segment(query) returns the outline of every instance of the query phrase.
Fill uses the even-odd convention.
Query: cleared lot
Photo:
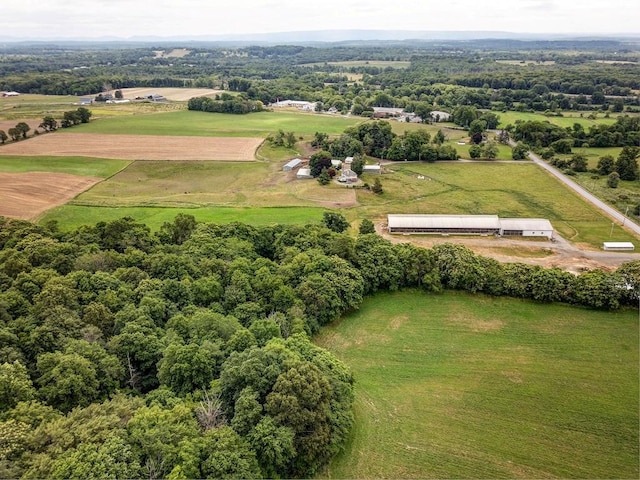
[[[64,204],[103,179],[100,178],[79,176],[62,173],[38,172],[16,173],[0,173],[0,216],[23,219],[33,219],[50,208]]]
[[[58,156],[80,156],[104,158],[136,160],[206,160],[251,161],[255,159],[255,152],[263,140],[262,138],[242,137],[203,137],[136,135],[112,135],[67,133],[63,135],[55,134],[42,135],[25,141],[8,144],[0,149],[0,155],[16,155],[37,156],[41,155]]]

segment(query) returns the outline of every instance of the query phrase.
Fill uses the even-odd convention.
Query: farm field
[[[460,214],[496,214],[502,217],[521,217],[548,218],[554,227],[563,237],[582,246],[599,248],[603,239],[609,239],[611,234],[611,221],[592,206],[564,187],[555,179],[532,163],[497,163],[491,162],[475,163],[437,162],[432,164],[400,162],[386,166],[387,170],[392,170],[393,174],[384,174],[381,179],[385,193],[379,196],[358,190],[358,216],[383,220],[387,213]],[[617,241],[638,241],[633,235],[616,226],[613,233]],[[372,177],[364,180],[372,182]]]
[[[589,127],[599,124],[612,124],[616,122],[615,115],[611,115],[609,118],[605,118],[603,114],[598,115],[597,119],[588,119],[588,113],[582,116],[577,112],[563,112],[563,117],[551,116],[547,116],[541,113],[523,112],[507,111],[509,112],[496,112],[500,118],[500,122],[497,128],[503,128],[509,124],[515,125],[518,120],[523,121],[545,121],[563,127],[571,127],[576,123],[582,125],[587,131]]]
[[[3,200],[0,204],[0,216],[25,219],[33,219],[53,206],[62,205],[101,180],[97,177],[86,177],[61,173],[39,172],[17,173],[6,173],[0,172],[0,196]]]
[[[118,210],[124,207],[158,207],[187,208],[210,207],[304,207],[337,208],[354,224],[364,217],[384,222],[388,213],[494,214],[506,217],[540,217],[549,219],[562,236],[584,246],[598,249],[604,239],[610,239],[612,222],[531,163],[466,163],[456,162],[425,164],[400,162],[387,165],[381,179],[385,192],[379,196],[363,189],[348,189],[336,184],[323,187],[313,180],[296,180],[295,174],[282,172],[280,163],[254,162],[149,162],[133,162],[128,167],[75,198],[67,210],[57,209],[47,214],[45,219],[58,219],[63,229],[89,220],[85,210],[78,210],[73,206],[100,207],[102,214],[109,208]],[[613,231],[616,240],[625,241],[637,240],[617,225]],[[372,184],[374,175],[364,175],[363,180]]]
[[[0,98],[0,121],[7,121],[11,128],[19,121],[27,121],[34,130],[33,122],[37,128],[44,115],[51,115],[58,119],[63,117],[63,112],[78,109],[81,96],[67,96],[24,94],[17,97]],[[93,115],[93,119],[106,117],[134,115],[172,111],[185,109],[185,105],[181,103],[163,102],[145,102],[143,103],[101,104],[95,103],[89,107]],[[162,89],[154,89],[155,92]]]
[[[69,157],[39,156],[33,157],[0,155],[0,172],[41,172],[64,173],[83,176],[91,176],[103,178],[109,177],[121,170],[131,163],[131,161],[70,156]]]
[[[66,156],[87,156],[98,155],[104,158],[135,160],[212,160],[251,161],[255,159],[255,153],[264,138],[233,137],[229,138],[215,137],[160,136],[142,135],[108,135],[84,133],[69,133],[61,135],[56,132],[40,136],[24,141],[9,143],[0,149],[0,155],[19,155],[36,156],[41,155]]]
[[[158,88],[140,88],[124,88],[120,89],[124,99],[134,99],[138,97],[145,97],[155,94],[160,95],[171,101],[180,101],[187,102],[190,98],[198,96],[211,96],[222,93],[222,90],[203,88],[170,88],[166,87]],[[166,58],[173,57],[170,55],[165,55]]]
[[[110,208],[90,207],[67,204],[48,211],[39,218],[40,222],[56,221],[61,229],[67,231],[89,224],[94,224],[101,221],[113,221],[127,216],[145,224],[153,231],[157,231],[165,222],[172,223],[178,213],[193,215],[199,222],[224,223],[239,222],[254,225],[289,224],[302,224],[319,222],[322,218],[325,209],[317,207],[212,207],[186,208],[158,207],[126,207]]]
[[[434,295],[413,291],[378,294],[366,300],[359,310],[324,328],[314,341],[348,363],[355,377],[355,425],[346,447],[319,477],[324,478],[639,478],[638,311],[598,312],[561,305],[544,305],[507,298],[496,298],[452,292]]]
[[[77,198],[74,203],[89,206],[174,206],[191,207],[202,206],[265,207],[288,206],[315,206],[330,207],[355,205],[355,190],[333,185],[327,188],[320,186],[316,180],[295,180],[295,172],[282,172],[281,165],[253,162],[242,163],[224,162],[135,162],[126,169]]]
[[[312,135],[318,130],[332,135],[341,133],[346,127],[363,122],[363,118],[346,118],[335,115],[319,115],[311,113],[273,112],[259,112],[248,115],[235,115],[182,110],[165,113],[98,119],[87,124],[79,125],[71,130],[84,133],[152,135],[191,136],[246,137],[265,137],[279,130],[292,131],[297,135]]]

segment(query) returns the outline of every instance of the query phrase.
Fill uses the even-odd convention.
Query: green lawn
[[[254,225],[287,224],[303,224],[320,222],[325,209],[309,207],[234,208],[220,207],[184,208],[142,207],[90,207],[75,205],[66,205],[49,210],[40,218],[39,222],[57,221],[60,229],[64,231],[72,230],[82,225],[94,224],[100,221],[112,221],[127,216],[146,224],[153,230],[158,230],[163,223],[172,222],[178,213],[192,214],[198,221],[216,223],[222,223],[239,222]]]
[[[598,248],[603,240],[609,240],[611,231],[611,221],[539,167],[529,162],[515,163],[409,163],[400,162],[386,166],[394,173],[381,176],[384,193],[378,196],[366,191],[358,191],[358,201],[360,205],[356,216],[383,219],[387,213],[447,214],[496,214],[502,217],[522,217],[547,218],[561,235],[572,241]],[[616,241],[638,241],[635,237],[616,226],[614,230]],[[367,182],[372,183],[373,179],[368,177]]]
[[[323,329],[315,343],[329,349],[350,366],[355,376],[355,425],[346,448],[319,477],[326,478],[639,478],[639,376],[638,312],[633,310],[611,313],[585,310],[561,305],[545,305],[505,298],[494,298],[449,292],[438,296],[409,291],[378,295],[365,301],[360,310]]]
[[[124,168],[132,162],[125,160],[102,159],[83,157],[48,157],[44,156],[32,157],[10,156],[0,156],[0,171],[17,173],[20,172],[44,172],[65,173],[83,176],[90,176],[104,178],[110,177]]]
[[[175,112],[97,119],[87,124],[79,125],[72,129],[64,130],[79,133],[122,134],[236,137],[264,137],[281,129],[287,132],[292,131],[297,135],[311,135],[318,131],[332,135],[341,133],[347,127],[362,122],[362,117],[345,118],[335,115],[322,115],[310,113],[275,112],[264,112],[242,115],[211,113],[183,110]]]

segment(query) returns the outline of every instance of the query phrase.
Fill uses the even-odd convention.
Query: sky
[[[16,37],[33,39],[156,36],[192,36],[330,30],[494,31],[522,33],[601,34],[640,33],[640,0],[492,0],[488,2],[476,0],[213,0],[21,0],[4,3],[0,13],[0,37]]]

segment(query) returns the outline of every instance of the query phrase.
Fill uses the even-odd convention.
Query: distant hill
[[[447,31],[385,30],[320,30],[316,31],[299,31],[268,33],[255,33],[189,36],[190,35],[170,36],[98,37],[38,38],[0,37],[0,42],[17,42],[28,43],[39,42],[74,43],[78,42],[97,43],[105,42],[122,43],[169,43],[182,42],[236,44],[305,44],[342,42],[357,43],[412,41],[467,41],[481,39],[537,41],[553,40],[558,41],[626,40],[640,41],[640,34],[617,33],[608,35],[600,34],[594,35],[523,33],[496,31]]]

